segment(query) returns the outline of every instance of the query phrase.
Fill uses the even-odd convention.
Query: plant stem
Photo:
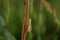
[[[27,0],[24,0],[24,13],[23,17],[24,15],[23,20],[22,32],[22,36],[21,40],[26,40],[26,35],[29,24],[29,2],[31,1]],[[26,26],[24,26],[25,23]]]

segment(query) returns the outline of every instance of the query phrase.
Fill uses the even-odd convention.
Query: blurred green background
[[[46,10],[45,6],[42,4],[41,0],[30,0],[30,13],[29,18],[30,18],[32,22],[31,23],[32,28],[32,32],[27,33],[27,35],[26,40],[60,40],[60,24],[55,22],[55,21],[59,20],[60,21],[60,4],[60,0],[45,0],[43,1],[47,1],[46,2],[51,4],[51,9],[56,9],[56,17],[53,15],[55,15],[53,11],[51,15],[50,12]],[[0,40],[21,40],[22,26],[22,22],[24,11],[24,0],[0,0],[0,17],[1,15],[2,16],[3,20],[7,21],[4,23],[7,24],[3,26],[5,27],[1,26],[1,17],[0,18]],[[56,19],[57,17],[57,20]]]

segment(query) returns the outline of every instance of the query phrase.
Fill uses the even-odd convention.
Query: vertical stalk
[[[6,14],[5,13],[6,19],[7,23],[9,21],[10,11],[10,7],[9,0],[4,0],[4,10]]]
[[[23,17],[24,15],[23,20],[22,31],[22,36],[21,40],[26,40],[26,35],[29,24],[29,2],[31,1],[27,0],[24,0],[24,13]]]

